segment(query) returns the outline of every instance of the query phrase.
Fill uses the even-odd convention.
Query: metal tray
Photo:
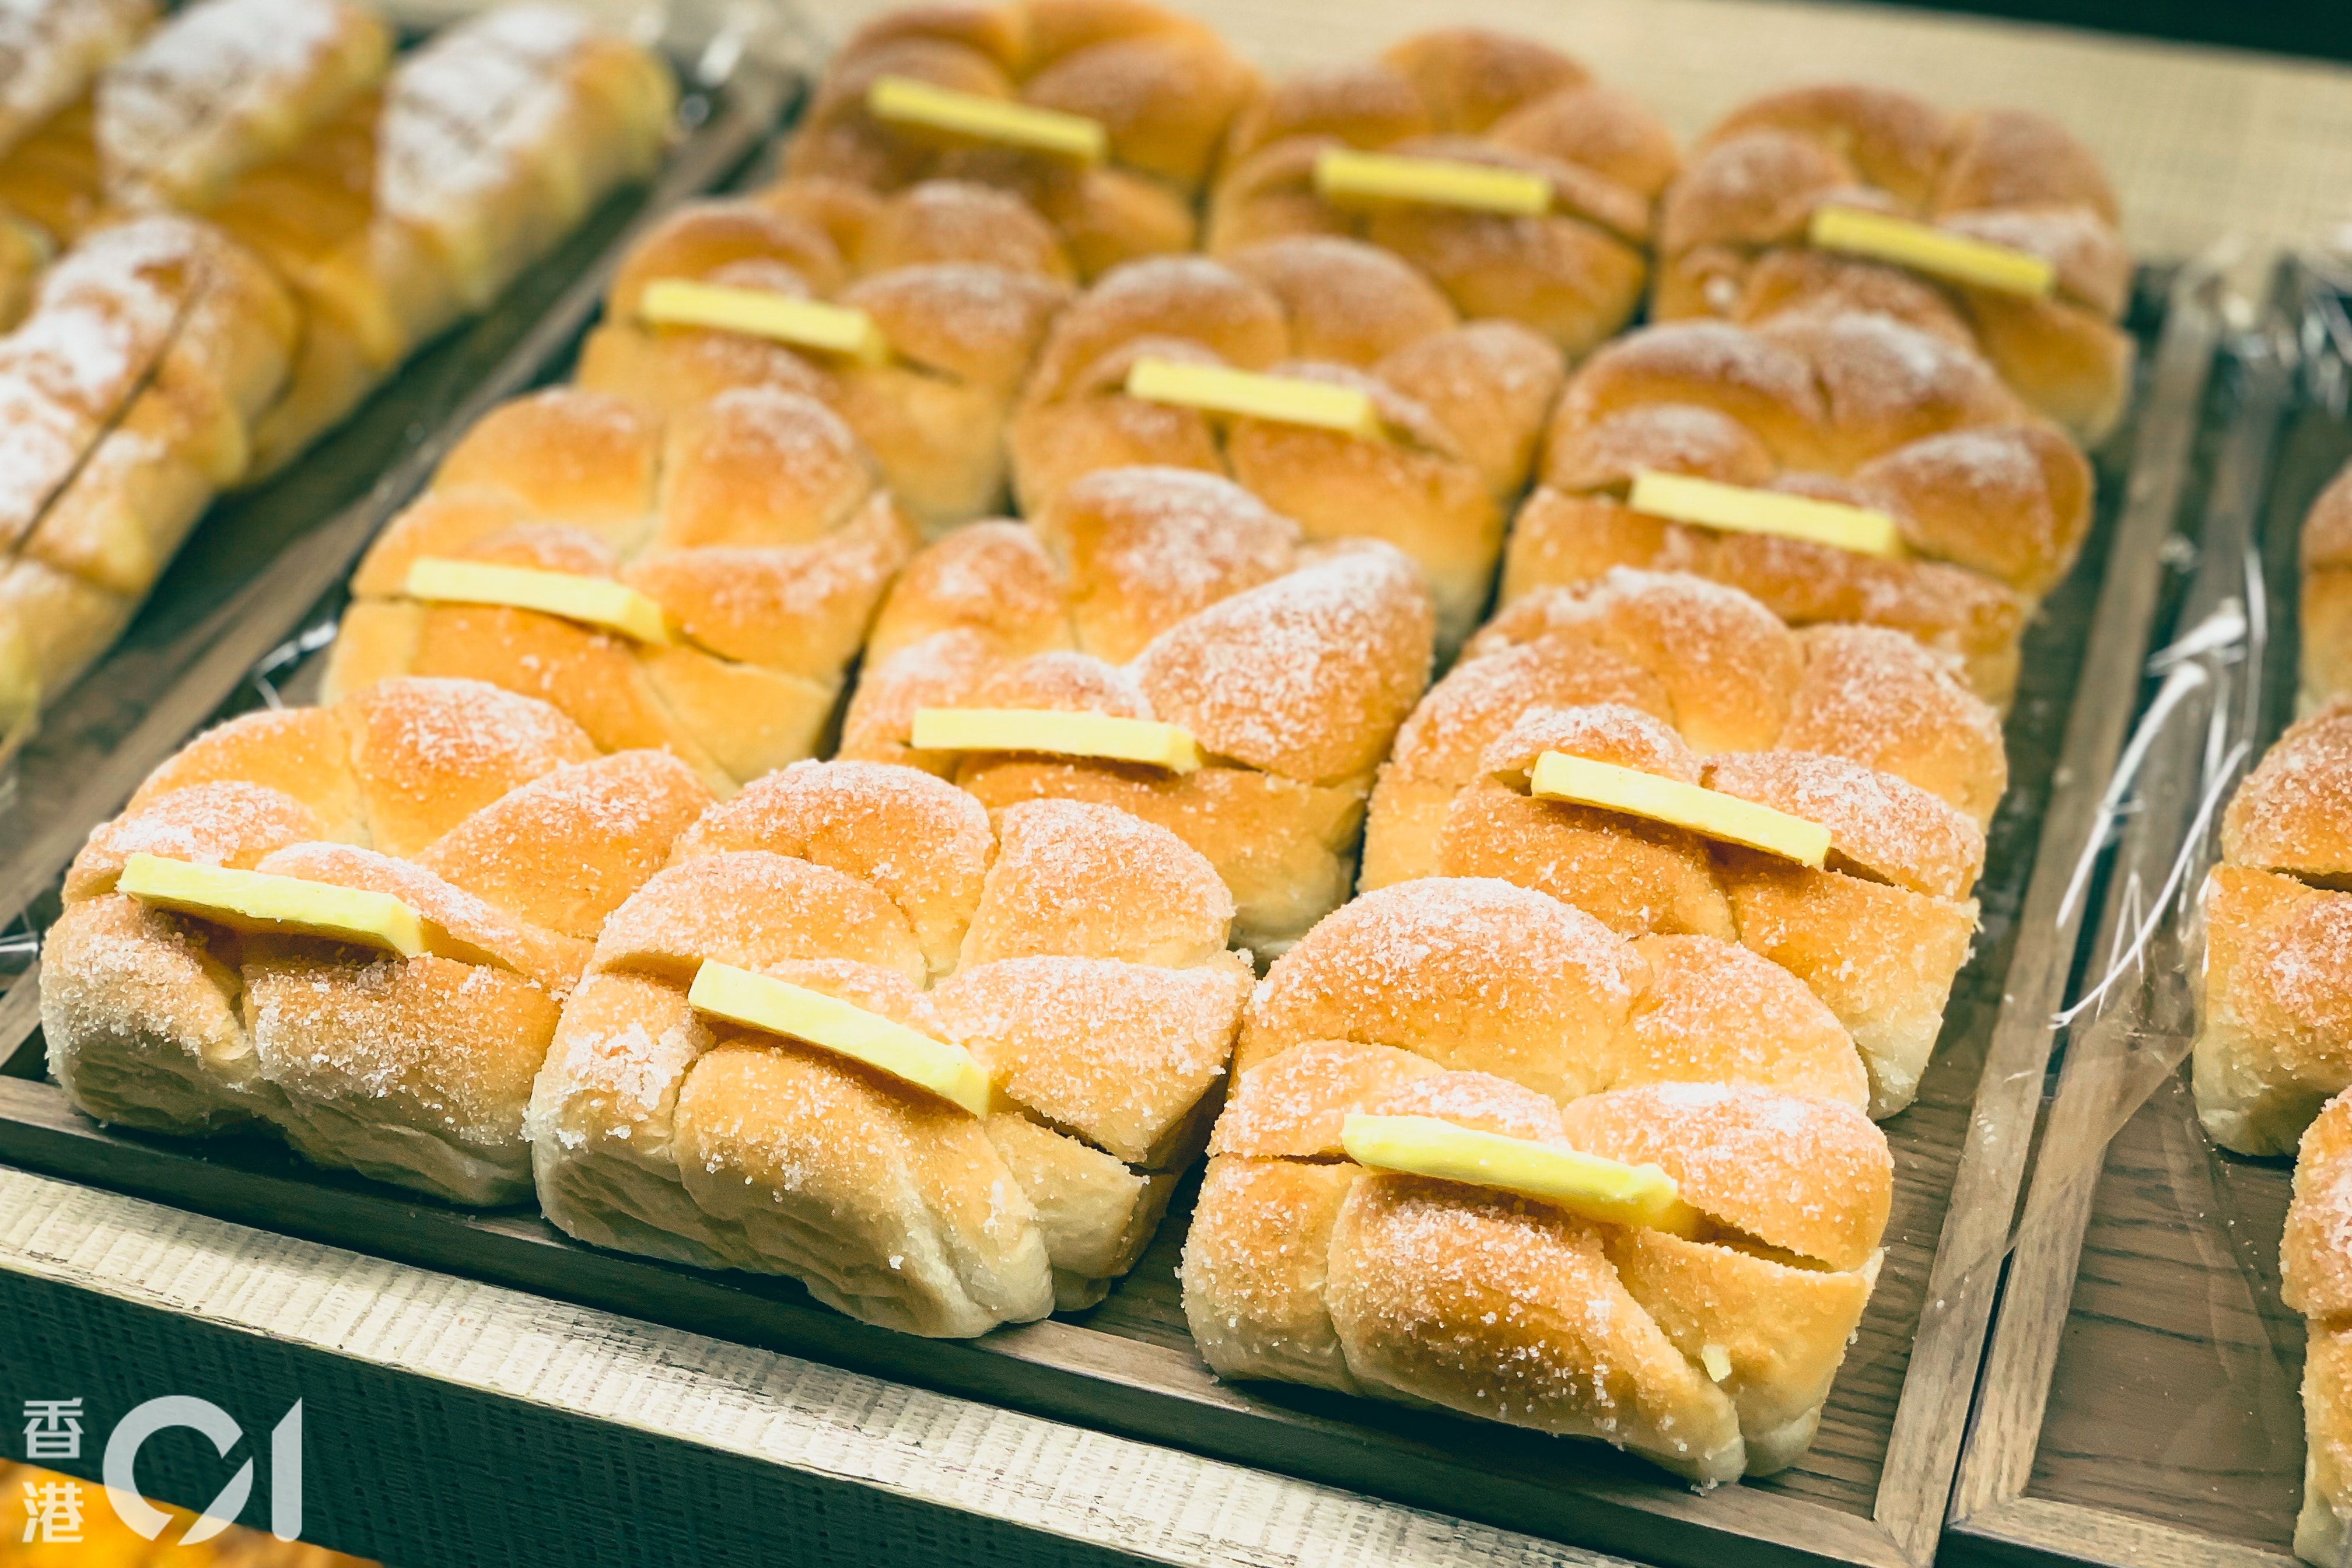
[[[2172,646],[2145,681],[2139,784],[2117,812],[2126,823],[2105,878],[2104,908],[1987,1359],[1984,1389],[1953,1503],[1953,1555],[1958,1560],[2285,1567],[2301,1497],[2303,1321],[2278,1300],[2278,1249],[2293,1167],[2287,1159],[2242,1159],[2210,1145],[2198,1126],[2184,1063],[2195,1026],[2189,973],[2200,960],[2189,912],[2218,850],[2218,812],[2238,780],[2292,718],[2298,655],[2296,553],[2301,521],[2320,488],[2352,454],[2352,278],[2291,258],[2227,344],[2208,418],[2210,477],[2195,532],[2195,570],[2162,621]]]
[[[0,1160],[260,1226],[730,1339],[1538,1534],[1670,1563],[1832,1562],[1917,1566],[1933,1559],[1962,1433],[1954,1415],[1972,1386],[2035,1115],[2052,1015],[2068,976],[2082,910],[2060,909],[2075,847],[2089,834],[2128,719],[2217,327],[2210,278],[2145,281],[2133,319],[2145,348],[2138,413],[2100,455],[2102,505],[2080,567],[2051,597],[2027,641],[2025,682],[2008,727],[2012,787],[1993,826],[1978,952],[1954,992],[1944,1039],[1916,1105],[1887,1126],[1900,1172],[1885,1269],[1806,1460],[1785,1474],[1703,1495],[1610,1449],[1289,1387],[1219,1384],[1194,1353],[1177,1301],[1174,1269],[1192,1205],[1181,1193],[1148,1256],[1100,1308],[961,1342],[913,1339],[859,1325],[818,1306],[793,1282],[685,1269],[573,1245],[529,1210],[466,1214],[308,1167],[262,1142],[184,1142],[106,1131],[81,1118],[39,1074],[37,1021],[29,975],[0,999],[0,1059],[16,1052],[15,1078],[0,1077]],[[212,707],[199,699],[229,684],[218,674],[139,724],[136,759],[90,748],[79,773],[57,763],[42,855],[13,857],[15,883],[46,903],[71,848]],[[386,510],[382,495],[337,525],[334,563],[347,561]],[[247,664],[305,618],[293,610],[236,645]],[[324,546],[303,557],[302,589],[330,564]],[[283,604],[307,608],[317,595],[282,587]],[[401,473],[420,474],[430,454],[421,447]],[[264,695],[249,679],[236,702]]]

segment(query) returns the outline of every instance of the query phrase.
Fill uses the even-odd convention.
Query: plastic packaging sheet
[[[2024,1445],[1984,1462],[2009,1470],[2027,1499],[2114,1515],[2205,1543],[2188,1562],[2286,1561],[2301,1498],[2303,1319],[2280,1304],[2278,1247],[2292,1173],[2291,1161],[2241,1158],[2217,1148],[2199,1127],[2187,1071],[2204,955],[2199,894],[2221,853],[2220,819],[2237,784],[2294,715],[2296,656],[2296,552],[2301,520],[2324,483],[2352,456],[2352,274],[2308,258],[2283,265],[2263,310],[2242,309],[2211,385],[2201,459],[2202,506],[2184,509],[2170,563],[2178,562],[2134,731],[2068,892],[2096,913],[2065,1014],[2060,1070],[2026,1200],[2011,1236],[2012,1259],[1988,1378],[1987,1410],[2025,1412],[2019,1434],[1985,1416],[1973,1441]],[[2070,1532],[2087,1561],[2136,1561],[2158,1535],[2120,1537],[2086,1514]],[[2015,1397],[1998,1379],[2047,1374],[2046,1403]]]

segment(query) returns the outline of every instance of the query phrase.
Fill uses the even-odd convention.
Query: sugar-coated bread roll
[[[1638,307],[1647,279],[1653,207],[1678,164],[1673,139],[1659,121],[1630,96],[1594,81],[1582,64],[1540,43],[1472,26],[1429,31],[1403,39],[1375,60],[1311,70],[1271,84],[1234,119],[1210,207],[1206,249],[1222,257],[1269,240],[1312,234],[1357,237],[1395,253],[1428,277],[1465,318],[1516,321],[1579,357],[1622,327]],[[1402,202],[1360,205],[1336,204],[1318,195],[1315,169],[1320,153],[1341,147],[1483,164],[1542,176],[1552,189],[1549,211],[1525,216]]]
[[[1878,1270],[1894,1173],[1885,1138],[1862,1113],[1864,1077],[1851,1038],[1795,979],[1735,946],[1703,935],[1624,941],[1581,910],[1497,879],[1432,878],[1377,890],[1328,917],[1276,963],[1253,998],[1181,1269],[1185,1313],[1202,1353],[1220,1376],[1288,1380],[1453,1410],[1555,1434],[1600,1437],[1706,1485],[1784,1468],[1802,1454]],[[1344,1140],[1349,1114],[1414,1117],[1664,1171],[1698,1217],[1686,1235],[1600,1220],[1512,1193],[1356,1164]]]
[[[1234,905],[1205,860],[1166,830],[1102,805],[1040,799],[990,815],[974,798],[922,772],[891,763],[795,764],[712,809],[680,840],[671,862],[606,922],[584,980],[567,1005],[531,1101],[530,1135],[542,1207],[580,1239],[688,1263],[792,1275],[825,1303],[866,1321],[920,1334],[960,1337],[1097,1302],[1143,1250],[1185,1168],[1200,1154],[1254,973],[1225,944]],[[750,1027],[697,1009],[688,994],[701,964],[715,960],[818,992],[968,1052],[994,1086],[984,1115],[808,1039]]]
[[[2240,785],[2223,816],[2223,862],[2211,870],[2200,898],[2205,942],[2192,1076],[2200,1119],[2216,1142],[2245,1154],[2287,1153],[2323,1104],[2352,1083],[2352,968],[2344,956],[2352,939],[2352,894],[2341,890],[2352,876],[2352,700],[2338,697],[2289,728]]]
[[[2308,1320],[2303,1391],[2306,1445],[2303,1501],[2294,1541],[2295,1554],[2318,1568],[2329,1568],[2344,1557],[2352,1510],[2352,1101],[2340,1095],[2328,1102],[2301,1135],[2293,1194],[2281,1246],[2281,1294],[2284,1304]]]
[[[359,566],[325,681],[331,700],[394,675],[467,676],[555,703],[605,750],[656,746],[677,753],[720,792],[816,751],[885,588],[915,547],[914,535],[847,426],[814,397],[761,384],[727,390],[664,421],[626,399],[572,387],[548,388],[495,409],[450,452],[429,491],[391,523]],[[625,584],[657,605],[667,630],[663,641],[515,605],[424,600],[410,595],[409,573],[421,559],[510,566]]]
[[[1195,238],[1194,201],[1211,174],[1233,114],[1256,91],[1256,75],[1204,25],[1142,0],[1015,0],[992,6],[951,3],[889,12],[858,29],[829,63],[785,156],[788,174],[847,181],[886,192],[934,176],[979,181],[1017,193],[1061,232],[1082,275],[1090,278],[1133,257],[1190,249]],[[884,77],[906,78],[959,92],[1094,120],[1104,127],[1106,156],[1092,163],[999,143],[952,137],[870,113],[868,90]]]
[[[26,183],[9,156],[22,142],[41,140],[68,186],[80,193],[95,174],[95,153],[83,151],[90,137],[89,89],[100,72],[131,49],[156,18],[154,0],[26,0],[0,10],[0,193],[14,197]],[[28,306],[33,279],[56,251],[61,236],[74,230],[41,222],[42,210],[0,198],[0,331],[14,325]],[[22,163],[37,165],[43,159],[38,152]]]
[[[121,816],[98,828],[68,873],[65,911],[45,940],[40,997],[51,1070],[77,1106],[102,1121],[166,1133],[272,1130],[308,1159],[467,1204],[512,1203],[531,1190],[523,1121],[531,1084],[604,921],[659,868],[711,797],[689,768],[658,751],[601,755],[584,733],[551,706],[471,680],[396,679],[326,708],[250,713],[199,736],[148,780]],[[197,915],[170,912],[118,889],[127,862],[137,854],[393,895],[440,931],[435,949],[414,956],[266,927],[235,930]]]
[[[2070,569],[2092,520],[2093,473],[2074,442],[2028,412],[1972,350],[1882,314],[1842,310],[1780,316],[1754,328],[1717,321],[1682,321],[1639,330],[1600,352],[1569,380],[1548,429],[1537,489],[1514,522],[1500,592],[1505,604],[1542,586],[1589,581],[1614,564],[1690,572],[1742,587],[1792,626],[1841,621],[1893,626],[1963,662],[1972,688],[2004,707],[2016,682],[2020,637],[2033,603]],[[1698,528],[1632,510],[1626,489],[1645,470],[1874,509],[1894,519],[1906,553],[1892,560],[1781,536]]]
[[[1427,682],[1433,631],[1428,596],[1409,560],[1374,541],[1303,546],[1297,525],[1230,480],[1177,468],[1110,468],[1076,481],[1031,523],[979,523],[932,545],[910,563],[881,608],[843,730],[843,756],[912,763],[952,778],[995,809],[1029,797],[1063,796],[1115,805],[1170,828],[1214,865],[1238,906],[1233,940],[1262,954],[1277,952],[1348,896],[1364,802],[1376,767]],[[922,706],[1071,710],[1177,723],[1192,732],[1207,765],[1180,774],[1137,763],[1013,752],[940,753],[912,750],[911,721]]]
[[[2300,603],[2300,706],[2306,711],[2352,689],[2352,464],[2347,464],[2321,493],[2305,520],[2300,537],[2302,581]]]
[[[656,225],[634,248],[608,291],[606,318],[583,346],[578,381],[667,413],[741,385],[781,385],[821,398],[856,431],[909,513],[930,533],[1003,508],[1007,486],[1006,429],[1013,400],[1055,315],[1069,300],[1073,267],[1058,234],[1013,193],[969,181],[931,179],[885,195],[837,180],[808,177],[749,195],[686,205]],[[640,313],[647,287],[668,279],[813,298],[865,313],[887,346],[879,363],[719,329],[648,323]]]
[[[2129,299],[2133,265],[2118,231],[2116,195],[2095,157],[2056,121],[2031,110],[1990,109],[1953,118],[1899,90],[1830,84],[1774,93],[1737,110],[1704,138],[1659,210],[1659,275],[1652,309],[1660,321],[1706,315],[1753,325],[1783,315],[1855,308],[1895,316],[1937,336],[1976,346],[2029,404],[2088,442],[2099,440],[2118,420],[2131,390],[2134,342],[2117,322]],[[2056,280],[2048,295],[2027,295],[1941,279],[1809,245],[1810,223],[1822,206],[1856,207],[1931,224],[1956,236],[2021,250],[2049,262]]]
[[[1506,321],[1465,321],[1435,288],[1392,255],[1347,237],[1300,235],[1241,248],[1219,259],[1164,258],[1133,263],[1106,277],[1055,321],[1013,426],[1013,481],[1024,512],[1042,513],[1071,482],[1101,468],[1149,463],[1225,473],[1318,539],[1374,536],[1399,546],[1421,564],[1437,607],[1441,650],[1455,648],[1486,606],[1510,510],[1527,484],[1538,435],[1561,380],[1559,353],[1533,333]],[[1268,418],[1228,417],[1133,398],[1124,390],[1130,369],[1145,357],[1207,363],[1360,388],[1384,433],[1380,438]]]

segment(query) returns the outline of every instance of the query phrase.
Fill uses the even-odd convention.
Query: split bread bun
[[[0,748],[28,731],[40,707],[71,684],[121,631],[214,494],[247,472],[257,423],[281,392],[299,330],[296,310],[269,271],[213,228],[194,219],[158,214],[93,231],[41,277],[31,312],[0,344]]]
[[[1213,170],[1231,117],[1256,90],[1256,74],[1203,24],[1142,0],[1025,0],[986,7],[950,2],[889,12],[857,30],[829,63],[785,157],[787,174],[842,180],[887,193],[930,177],[974,181],[1013,190],[1061,233],[1082,276],[1091,278],[1133,257],[1192,249],[1195,203]],[[868,95],[886,78],[906,79],[956,92],[1096,121],[1103,129],[1104,154],[1098,163],[952,134],[873,114]]]
[[[1994,713],[1910,639],[1879,628],[1830,625],[1793,633],[1751,598],[1701,579],[1617,570],[1588,590],[1552,590],[1517,601],[1480,635],[1402,729],[1370,801],[1361,884],[1367,890],[1432,876],[1494,877],[1549,893],[1588,912],[1622,937],[1696,933],[1743,943],[1801,977],[1843,1023],[1870,1069],[1870,1114],[1889,1117],[1911,1103],[1942,1025],[1945,1004],[1977,930],[1972,889],[1985,857],[1983,830],[2007,782],[2000,731]],[[1622,812],[1534,795],[1529,775],[1549,752],[1581,757],[1763,804],[1828,828],[1831,852],[1818,868]]]
[[[1801,1455],[1876,1277],[1894,1171],[1885,1137],[1863,1113],[1865,1082],[1852,1040],[1802,985],[1750,952],[1705,936],[1618,938],[1591,915],[1543,894],[1490,879],[1435,878],[1375,890],[1327,919],[1275,964],[1252,1001],[1180,1271],[1187,1321],[1208,1364],[1223,1377],[1279,1379],[1452,1410],[1544,1432],[1601,1438],[1706,1485],[1782,1468]],[[1349,1115],[1413,1117],[1662,1171],[1695,1215],[1675,1231],[1602,1220],[1516,1193],[1362,1165],[1347,1152]]]
[[[471,680],[394,680],[328,707],[249,713],[202,734],[148,778],[121,816],[97,829],[67,874],[64,911],[45,940],[39,984],[49,1068],[76,1107],[103,1121],[175,1135],[271,1131],[309,1160],[469,1205],[512,1203],[531,1190],[523,1121],[531,1085],[605,918],[656,871],[710,797],[689,768],[656,751],[601,755],[585,734],[552,707]],[[394,896],[438,931],[432,948],[415,955],[261,925],[240,929],[145,902],[117,887],[140,855]]]
[[[2300,537],[2301,583],[2299,634],[2301,640],[2299,706],[2306,712],[2352,689],[2352,464],[2347,464],[2320,494],[2304,521]]]
[[[1590,582],[1615,564],[1690,572],[1744,589],[1792,626],[1851,621],[1895,627],[1961,661],[1972,688],[2003,708],[2017,684],[2020,637],[2036,601],[2070,569],[2091,523],[2094,479],[2086,458],[2068,437],[2025,409],[1975,352],[1885,315],[1843,310],[1786,315],[1752,328],[1715,321],[1677,321],[1636,331],[1598,353],[1571,377],[1550,420],[1536,489],[1514,522],[1500,592],[1505,605],[1540,587]],[[1792,537],[1696,527],[1631,510],[1628,489],[1647,471],[1873,510],[1893,520],[1902,552],[1890,558]]]
[[[930,180],[884,195],[835,180],[803,179],[748,195],[688,204],[654,226],[635,247],[607,293],[605,318],[583,345],[576,381],[669,415],[740,385],[779,385],[822,399],[857,433],[901,502],[928,533],[1003,509],[1007,487],[1006,428],[1013,403],[1054,316],[1069,300],[1073,268],[1058,235],[1013,194],[967,181]],[[820,300],[863,313],[885,343],[873,362],[730,330],[646,321],[647,289],[671,279]]]
[[[1354,240],[1307,235],[1244,247],[1221,258],[1159,258],[1119,268],[1061,314],[1048,338],[1013,426],[1013,479],[1024,513],[1039,515],[1074,481],[1098,469],[1143,463],[1225,473],[1317,539],[1372,536],[1399,546],[1423,567],[1437,607],[1441,650],[1456,647],[1485,609],[1509,511],[1527,483],[1538,437],[1562,379],[1559,352],[1528,330],[1505,321],[1465,322],[1438,289],[1391,254]],[[1139,398],[1125,390],[1131,372],[1148,359],[1293,377],[1354,390],[1369,399],[1377,436],[1265,417],[1233,417]]]
[[[729,389],[665,422],[625,399],[573,387],[547,388],[494,409],[447,456],[430,489],[388,526],[356,570],[324,684],[330,701],[395,675],[465,676],[555,704],[605,750],[659,747],[684,758],[718,793],[818,751],[882,595],[917,542],[850,429],[820,401],[774,384]],[[444,563],[526,570],[575,587],[618,584],[647,601],[656,626],[629,629],[512,603],[418,596],[413,574]]]
[[[2303,1500],[2293,1543],[2296,1555],[2318,1568],[2332,1568],[2345,1558],[2352,1517],[2352,1249],[2346,1245],[2352,1221],[2352,1100],[2338,1094],[2303,1131],[2281,1246],[2281,1295],[2284,1305],[2307,1319],[2307,1337],[2302,1393],[2306,1442]]]
[[[2352,1084],[2352,974],[2344,959],[2352,931],[2352,698],[2338,697],[2289,728],[2241,784],[2222,816],[2222,861],[2210,871],[2200,896],[2204,939],[2192,1079],[2200,1119],[2215,1142],[2244,1154],[2288,1153],[2323,1104]]]
[[[1427,277],[1465,318],[1516,321],[1579,358],[1622,328],[1639,306],[1646,284],[1654,205],[1678,166],[1675,142],[1661,121],[1630,96],[1596,82],[1582,63],[1536,41],[1470,26],[1414,34],[1373,60],[1312,70],[1273,83],[1235,117],[1209,210],[1206,249],[1220,257],[1273,239],[1312,234],[1358,237],[1398,255]],[[1316,165],[1325,152],[1343,148],[1478,164],[1541,177],[1551,188],[1549,209],[1532,216],[1406,201],[1335,202],[1319,194]]]
[[[0,184],[5,184],[14,149],[53,126],[81,127],[89,121],[89,93],[100,72],[130,51],[156,19],[155,0],[24,0],[0,10]],[[0,198],[0,331],[14,326],[29,306],[33,279],[59,247],[59,233]]]
[[[1305,545],[1295,524],[1231,481],[1187,469],[1109,468],[1073,483],[1031,523],[978,523],[931,546],[908,564],[880,611],[843,730],[843,756],[910,763],[952,779],[994,810],[1030,797],[1071,797],[1116,805],[1171,829],[1215,866],[1237,905],[1234,941],[1264,955],[1279,951],[1348,897],[1364,803],[1376,768],[1428,681],[1433,630],[1428,595],[1410,561],[1390,545],[1366,541]],[[1181,773],[1138,763],[1030,752],[915,751],[912,730],[917,710],[924,708],[1061,709],[1181,725],[1197,742],[1206,765]]]
[[[994,812],[939,779],[903,766],[843,762],[793,765],[709,810],[678,843],[669,864],[606,921],[583,981],[567,1004],[532,1099],[530,1131],[541,1205],[551,1220],[582,1240],[681,1262],[791,1275],[845,1314],[905,1332],[959,1338],[1096,1303],[1142,1253],[1184,1169],[1199,1155],[1255,972],[1226,942],[1233,905],[1207,862],[1165,830],[1104,805],[1029,801]],[[714,962],[821,994],[969,1057],[989,1087],[971,1108],[804,1035],[753,1026],[697,1005],[696,982]]]
[[[2131,390],[2134,343],[2118,321],[2129,300],[2133,268],[2118,230],[2118,203],[2097,159],[2053,118],[2023,110],[1988,110],[1954,118],[1904,92],[1843,84],[1790,89],[1755,100],[1732,113],[1704,138],[1660,207],[1658,278],[1652,311],[1661,321],[1707,315],[1753,326],[1781,316],[1853,308],[1882,312],[1982,353],[2025,401],[2087,442],[2097,442],[2119,419]],[[1927,224],[1961,239],[1995,244],[2046,261],[2055,276],[2048,293],[2027,293],[1943,279],[1811,244],[1811,223],[1822,208],[1858,209]]]

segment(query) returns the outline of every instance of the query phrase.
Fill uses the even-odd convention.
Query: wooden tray
[[[1981,939],[1953,995],[1946,1034],[1916,1106],[1888,1125],[1900,1172],[1886,1268],[1805,1462],[1783,1475],[1698,1496],[1652,1468],[1605,1448],[1279,1385],[1227,1385],[1213,1379],[1192,1348],[1177,1303],[1174,1269],[1192,1202],[1181,1193],[1144,1262],[1095,1310],[959,1342],[916,1340],[862,1326],[819,1307],[792,1281],[693,1271],[573,1245],[531,1212],[461,1213],[304,1166],[262,1142],[183,1142],[102,1130],[73,1111],[38,1073],[29,977],[0,999],[0,1058],[17,1049],[15,1079],[0,1079],[0,1161],[372,1253],[766,1347],[1524,1531],[1670,1563],[1827,1562],[1915,1566],[1933,1559],[1961,1435],[1953,1413],[1972,1385],[2010,1216],[2024,1173],[2052,1013],[2066,980],[2081,911],[2059,912],[2065,870],[2089,827],[2128,720],[2167,537],[2216,334],[2208,279],[2148,285],[2134,315],[2147,352],[2138,416],[2101,454],[2103,505],[2081,567],[2052,597],[2028,640],[2025,682],[2008,728],[2013,784],[1992,829]],[[144,758],[55,808],[47,859],[10,874],[47,892],[72,839],[111,809],[148,764]],[[174,740],[212,710],[175,709]]]
[[[2278,1301],[2278,1246],[2289,1193],[2291,1161],[2245,1159],[2213,1148],[2198,1127],[2183,1061],[2195,1026],[2188,975],[2198,959],[2185,912],[2218,853],[2214,817],[2234,784],[2292,717],[2298,649],[2295,556],[2301,521],[2316,492],[2352,453],[2352,336],[2343,313],[2352,290],[2294,261],[2282,267],[2258,325],[2229,344],[2213,401],[2214,465],[2199,531],[2197,569],[2163,623],[2178,637],[2237,610],[2249,615],[2249,636],[2181,663],[2199,671],[2160,728],[2144,720],[2148,754],[2108,880],[2095,955],[2123,954],[2147,927],[2146,956],[2073,1028],[1987,1361],[1984,1393],[1954,1498],[1952,1546],[1957,1559],[2285,1567],[2301,1497],[2303,1320]]]

